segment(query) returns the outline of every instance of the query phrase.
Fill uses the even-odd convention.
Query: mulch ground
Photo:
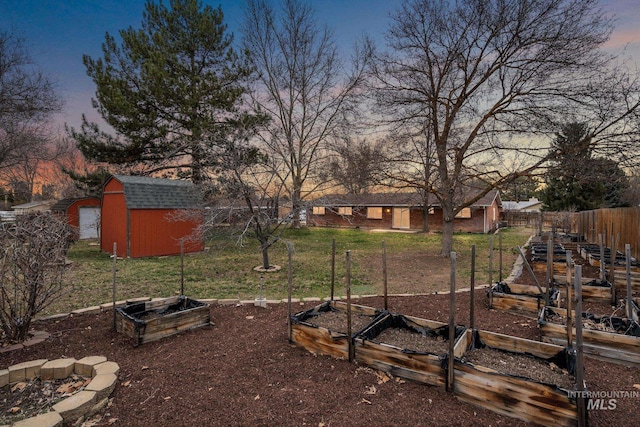
[[[212,306],[211,311],[213,325],[134,347],[128,339],[112,330],[113,318],[111,313],[79,316],[56,321],[38,322],[34,327],[51,332],[51,337],[42,344],[16,351],[0,354],[0,366],[5,367],[20,362],[42,358],[82,357],[90,355],[102,355],[120,365],[119,383],[112,395],[112,404],[91,420],[91,425],[144,426],[192,426],[196,425],[227,426],[354,426],[428,425],[467,426],[471,425],[516,426],[527,424],[459,401],[444,389],[396,379],[380,383],[376,372],[357,364],[324,356],[316,356],[288,342],[287,303],[262,308],[251,306]],[[534,320],[487,309],[484,289],[475,292],[476,301],[475,322],[477,328],[533,339],[540,337]],[[640,384],[640,370],[586,358],[586,381],[589,389],[596,391],[636,390],[633,384]],[[395,312],[444,322],[448,320],[449,295],[389,298],[389,308]],[[636,413],[639,402],[635,399],[618,399],[616,410],[590,411],[590,426],[616,426],[637,425]],[[456,319],[459,324],[469,325],[469,293],[456,294]],[[360,304],[376,307],[384,306],[381,297],[358,300]],[[294,304],[294,312],[309,308],[311,304]]]

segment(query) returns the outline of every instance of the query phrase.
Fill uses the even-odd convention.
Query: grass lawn
[[[386,244],[389,293],[431,292],[449,289],[450,261],[439,256],[441,234],[374,232],[355,229],[314,228],[287,230],[282,239],[293,244],[293,296],[297,298],[314,296],[325,297],[330,295],[332,238],[336,240],[336,295],[345,295],[345,251],[351,250],[351,275],[352,295],[382,294],[383,286],[382,263],[382,241]],[[250,240],[241,247],[232,240],[221,238],[207,243],[207,250],[202,253],[185,255],[184,264],[185,294],[193,298],[228,298],[255,299],[259,293],[260,274],[252,270],[262,262],[257,242]],[[79,241],[71,249],[67,257],[73,262],[70,293],[48,308],[44,314],[58,313],[112,301],[113,261],[109,255],[100,251],[95,241]],[[136,259],[117,259],[117,300],[143,296],[164,297],[180,294],[180,256]],[[456,271],[457,288],[468,287],[471,273],[471,247],[476,244],[476,284],[488,283],[489,247],[489,235],[461,233],[454,236],[454,250],[457,254]],[[264,274],[264,296],[269,299],[287,298],[287,245],[279,242],[270,250],[270,262],[282,266],[281,271]],[[503,278],[507,277],[517,256],[516,245],[523,246],[532,233],[531,229],[509,228],[502,230],[503,262]],[[498,237],[493,234],[493,282],[497,281],[499,264]]]

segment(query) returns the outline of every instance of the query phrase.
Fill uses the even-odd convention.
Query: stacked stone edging
[[[19,421],[12,425],[16,427],[55,427],[74,424],[83,419],[96,413],[106,406],[109,397],[116,385],[119,366],[114,362],[109,362],[105,356],[88,356],[79,360],[68,358],[51,360],[41,359],[18,363],[0,371],[0,387],[6,386],[27,380],[31,380],[39,377],[46,380],[64,379],[74,374],[91,377],[91,381],[80,391],[52,406],[50,412]]]

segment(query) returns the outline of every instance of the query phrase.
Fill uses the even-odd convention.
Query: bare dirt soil
[[[50,331],[51,336],[45,343],[10,352],[0,354],[0,368],[28,360],[103,355],[120,365],[119,383],[112,395],[112,403],[85,425],[144,426],[388,426],[394,425],[415,426],[523,426],[528,424],[459,401],[445,389],[397,379],[382,381],[375,371],[357,364],[324,356],[317,356],[288,342],[287,303],[262,307],[212,305],[211,316],[214,324],[133,348],[129,339],[113,330],[113,317],[111,312],[36,323],[35,329]],[[540,335],[534,320],[488,309],[485,290],[475,291],[475,328],[537,340]],[[639,391],[640,369],[585,358],[587,388],[593,391]],[[389,309],[398,313],[447,323],[449,315],[449,294],[412,297],[389,297]],[[617,399],[615,410],[591,410],[588,423],[592,426],[637,426],[638,399]],[[456,324],[469,325],[470,292],[456,294]],[[382,308],[383,298],[375,297],[353,301],[360,304]],[[441,271],[443,263],[434,258],[433,264],[421,265],[420,271]],[[297,312],[313,307],[312,303],[295,303],[292,312]],[[413,280],[410,269],[406,267],[404,280]]]

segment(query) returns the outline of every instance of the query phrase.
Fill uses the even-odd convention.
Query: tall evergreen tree
[[[541,192],[541,196],[545,209],[553,211],[573,210],[578,211],[596,209],[604,207],[614,207],[623,206],[623,192],[628,186],[628,181],[625,175],[616,162],[607,159],[593,157],[591,145],[592,137],[587,124],[573,122],[563,126],[553,143],[556,154],[545,176],[545,187]]]
[[[118,47],[115,38],[107,33],[102,47],[103,58],[95,59],[85,55],[83,59],[89,75],[96,83],[96,98],[92,103],[103,118],[115,131],[116,135],[100,130],[97,124],[88,122],[84,116],[81,131],[70,129],[85,157],[90,160],[120,165],[141,174],[162,173],[176,175],[200,183],[207,180],[213,152],[221,146],[240,121],[246,122],[248,117],[258,117],[242,106],[251,69],[232,48],[233,36],[228,33],[221,9],[204,6],[197,0],[171,0],[168,8],[160,3],[146,2],[141,29],[128,28],[119,32],[122,42]]]

